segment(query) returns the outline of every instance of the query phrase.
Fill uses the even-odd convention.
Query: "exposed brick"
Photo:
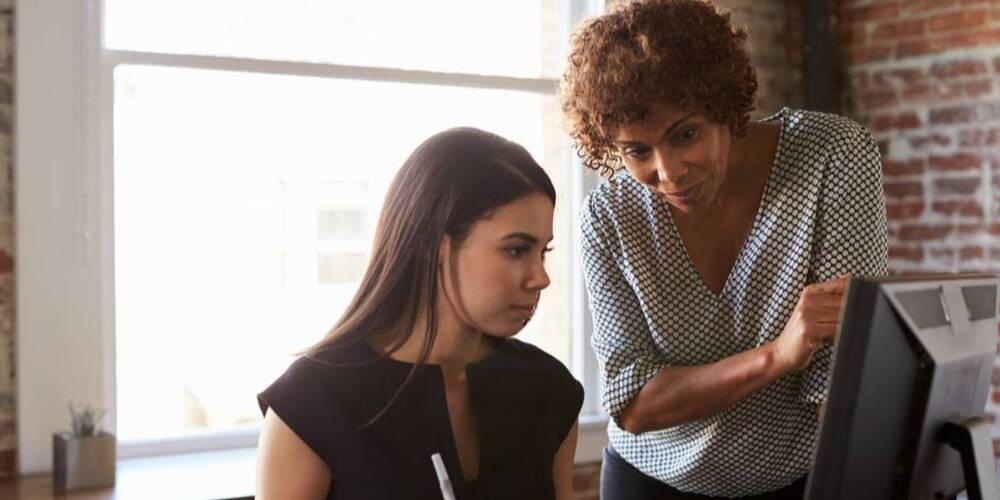
[[[1000,118],[1000,104],[996,101],[987,101],[983,102],[969,103],[945,107],[934,108],[929,111],[929,125],[943,125],[967,123],[978,121],[985,121]]]
[[[871,110],[883,108],[896,105],[898,102],[897,93],[893,90],[878,90],[865,93],[862,98],[864,104],[867,110]]]
[[[931,109],[929,115],[929,119],[930,123],[936,125],[940,124],[942,125],[958,123],[967,123],[973,121],[976,116],[976,111],[973,105],[963,105],[945,108]]]
[[[991,28],[978,30],[964,31],[945,37],[944,42],[947,48],[962,48],[984,46],[992,45],[1000,42],[1000,29]]]
[[[908,13],[920,13],[951,8],[959,5],[959,0],[917,0],[915,1],[909,1],[905,3],[905,11]]]
[[[892,246],[888,248],[888,255],[890,259],[907,261],[912,262],[922,262],[924,258],[924,252],[922,248],[918,246],[917,247],[909,246]]]
[[[868,72],[863,70],[861,71],[854,71],[851,75],[851,80],[852,84],[855,88],[859,88],[863,89],[868,87],[872,79]],[[1000,62],[995,62],[995,64],[1000,64]],[[1000,61],[1000,58],[997,59]]]
[[[910,86],[902,90],[902,99],[907,102],[917,102],[922,103],[928,101],[931,96],[931,86],[927,84],[918,84],[916,85]]]
[[[907,203],[887,203],[886,207],[887,219],[891,221],[910,221],[919,218],[923,213],[926,205],[922,202],[909,202]]]
[[[12,257],[4,250],[0,250],[0,274],[7,274],[13,272],[14,262]]]
[[[871,128],[876,131],[885,131],[894,129],[899,130],[906,130],[919,128],[922,124],[918,116],[913,112],[905,112],[903,113],[895,114],[879,115],[874,118],[871,123]]]
[[[964,30],[982,26],[987,23],[988,15],[988,11],[980,10],[963,10],[965,9],[954,12],[941,14],[930,17],[926,28],[931,32]]]
[[[955,254],[954,249],[950,248],[932,248],[928,250],[930,255],[933,259],[940,260],[949,260],[953,259]]]
[[[975,246],[968,246],[962,247],[959,251],[959,256],[961,260],[979,260],[983,259],[986,253],[983,247]]]
[[[885,193],[887,198],[894,198],[898,199],[902,198],[919,196],[923,196],[923,184],[919,182],[892,182],[894,183],[886,182],[884,186]]]
[[[879,24],[872,32],[872,39],[878,41],[891,40],[908,37],[916,37],[921,36],[925,33],[927,25],[927,20],[923,18],[919,19],[906,19],[894,22],[884,22]]]
[[[936,53],[942,51],[945,45],[942,41],[937,40],[919,39],[920,40],[904,41],[897,44],[895,52],[897,58],[901,59],[909,57],[917,56]]]
[[[975,170],[980,169],[983,161],[979,155],[966,153],[961,153],[947,156],[942,156],[932,155],[929,159],[929,166],[931,170],[942,171]]]
[[[900,11],[900,5],[897,0],[896,2],[892,2],[867,5],[848,9],[845,13],[844,23],[849,24],[894,18],[898,16]]]
[[[899,240],[904,241],[920,241],[939,240],[951,234],[955,229],[949,225],[937,225],[913,224],[911,225],[904,225],[899,228],[897,235]]]
[[[985,131],[978,129],[964,129],[959,131],[958,142],[960,147],[977,147],[983,144],[985,135]]]
[[[859,45],[866,43],[868,39],[868,26],[863,23],[850,24],[852,25],[844,24],[838,27],[837,34],[837,40],[842,46]]]
[[[934,190],[936,194],[973,194],[980,188],[982,183],[979,177],[964,177],[962,178],[939,178],[934,181]]]
[[[910,85],[921,82],[926,78],[926,74],[923,70],[915,68],[896,68],[872,72],[871,77],[872,81],[875,85],[884,86],[894,86],[900,84]]]
[[[992,92],[993,84],[992,80],[978,80],[980,81],[975,81],[964,84],[964,93],[966,96],[975,98]]]
[[[870,46],[866,45],[859,46],[855,45],[850,47],[847,51],[849,59],[852,63],[861,64],[876,61],[881,61],[889,59],[893,53],[893,47],[889,45]]]
[[[1000,42],[1000,29],[984,29],[958,32],[936,37],[899,41],[896,46],[895,54],[898,59],[916,56],[937,54],[950,49],[967,48],[992,45]]]
[[[945,135],[936,133],[925,136],[913,136],[908,138],[907,140],[911,147],[918,150],[922,149],[929,145],[944,146],[948,146],[951,142],[951,138]]]
[[[933,64],[930,69],[929,73],[936,78],[941,79],[946,79],[964,76],[985,74],[987,70],[986,65],[982,62],[977,60],[952,60],[954,61],[941,62]]]
[[[997,145],[1000,140],[1000,129],[993,127],[987,128],[975,128],[963,129],[959,131],[958,142],[960,147],[969,147],[992,146]]]
[[[0,450],[0,476],[13,475],[16,471],[16,449],[11,449],[7,450]]]
[[[905,161],[899,161],[888,159],[882,161],[883,172],[886,177],[890,177],[914,175],[919,175],[924,173],[925,169],[926,161],[922,159],[918,158]]]
[[[989,231],[989,226],[979,223],[973,224],[959,224],[957,228],[958,235],[962,237],[976,236],[984,234]]]
[[[971,200],[963,201],[936,201],[932,203],[932,212],[948,215],[959,215],[973,217],[978,217],[982,216],[984,212],[982,207],[978,202]]]

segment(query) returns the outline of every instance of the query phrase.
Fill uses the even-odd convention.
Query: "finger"
[[[838,329],[839,323],[837,322],[816,323],[812,328],[809,329],[808,335],[811,340],[826,343],[832,343],[835,339],[835,335]]]
[[[812,288],[817,292],[829,294],[843,294],[849,282],[849,277],[842,277],[831,280],[822,282],[812,285]]]

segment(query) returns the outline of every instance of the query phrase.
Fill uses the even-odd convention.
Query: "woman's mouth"
[[[663,196],[676,205],[691,205],[698,197],[701,193],[704,182],[702,181],[694,185],[680,190],[668,193],[664,193]]]
[[[514,305],[510,308],[517,314],[525,319],[530,319],[533,315],[536,308],[536,304],[531,304],[527,305]]]

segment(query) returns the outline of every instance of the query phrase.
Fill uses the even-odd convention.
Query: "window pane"
[[[363,238],[366,221],[366,213],[362,208],[350,210],[323,210],[318,213],[318,219],[317,238],[322,241],[332,241],[355,240]]]
[[[521,92],[120,65],[115,72],[114,132],[118,434],[122,440],[155,438],[234,428],[260,419],[254,396],[285,369],[295,352],[319,340],[336,321],[353,294],[367,258],[385,191],[397,168],[418,143],[434,133],[453,126],[470,125],[496,132],[525,145],[553,177],[558,193],[555,249],[547,263],[554,283],[543,295],[538,314],[518,338],[538,344],[568,364],[570,351],[569,292],[570,226],[567,183],[568,145],[558,125],[555,97]]]
[[[528,77],[557,77],[561,72],[561,57],[556,53],[565,37],[557,21],[568,16],[557,11],[557,0],[527,1],[467,0],[425,0],[421,1],[371,0],[349,2],[322,0],[285,0],[279,3],[261,0],[106,0],[106,45],[114,49],[372,66]],[[178,27],[183,27],[183,36],[178,36]]]

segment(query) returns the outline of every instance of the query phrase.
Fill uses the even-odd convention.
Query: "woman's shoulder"
[[[633,203],[644,200],[648,190],[637,181],[624,169],[620,169],[607,178],[602,178],[597,186],[592,189],[587,198],[592,205],[607,205],[612,206]]]
[[[634,219],[634,214],[652,211],[652,201],[650,192],[623,169],[616,171],[610,178],[601,179],[600,183],[590,191],[584,201],[581,213],[581,224],[597,227],[608,225],[617,226],[624,222],[619,218],[624,214],[630,214],[627,216]]]
[[[868,129],[850,118],[838,114],[790,108],[784,108],[776,114],[764,119],[764,121],[780,119],[783,126],[783,132],[793,137],[792,146],[807,147],[814,147],[818,145],[824,145],[833,150],[856,147],[873,140],[873,136]]]
[[[505,339],[499,348],[503,353],[504,365],[519,371],[530,373],[529,376],[536,377],[539,383],[550,383],[558,386],[562,389],[573,391],[579,390],[582,396],[582,386],[576,379],[562,361],[535,345],[516,339]]]
[[[275,407],[276,411],[284,418],[282,411],[336,413],[338,407],[350,404],[350,399],[357,396],[357,388],[371,368],[372,351],[358,345],[346,344],[335,349],[331,348],[315,350],[299,356],[266,388],[258,396],[258,401],[263,413],[269,407]]]

